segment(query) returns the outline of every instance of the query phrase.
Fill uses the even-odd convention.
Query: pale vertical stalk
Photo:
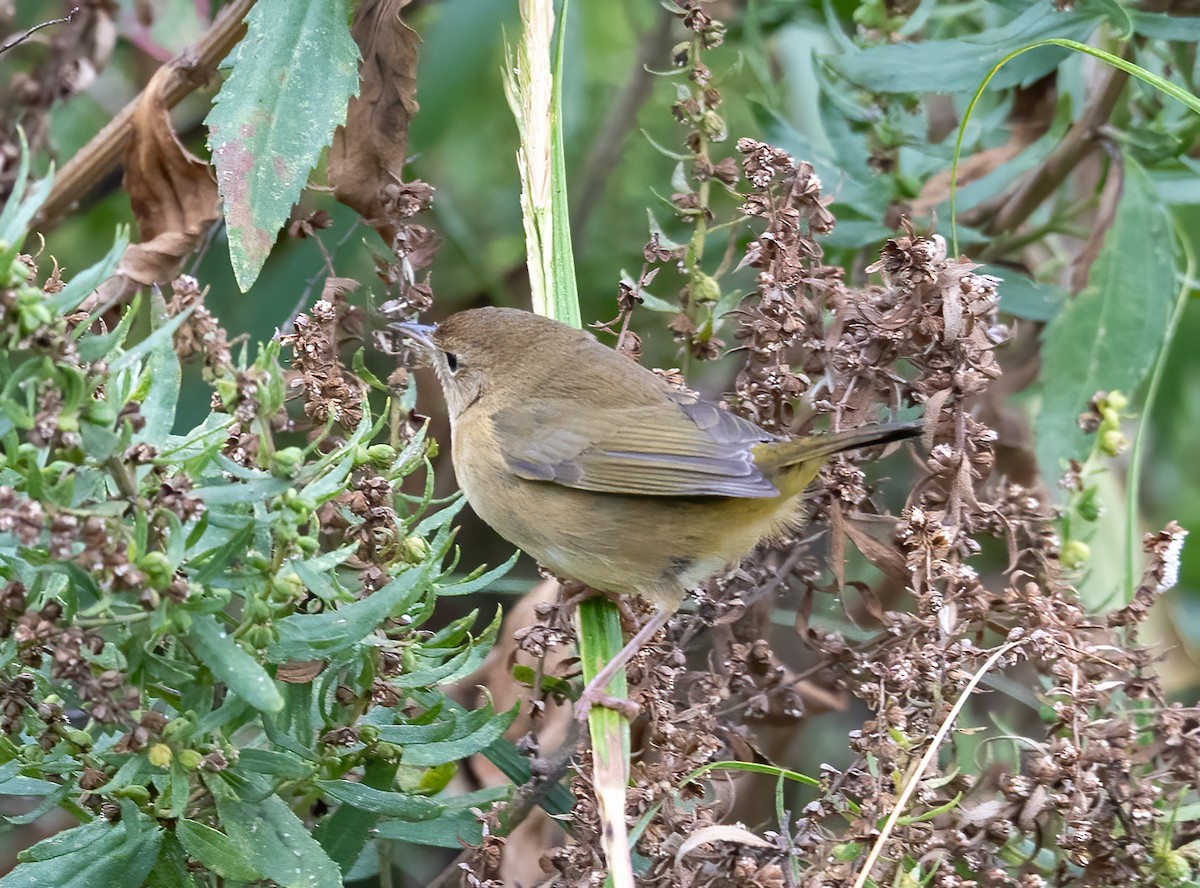
[[[505,92],[519,131],[520,140],[517,152],[517,163],[522,184],[521,201],[533,311],[550,316],[549,303],[553,284],[551,267],[552,251],[550,234],[552,230],[551,171],[553,152],[551,133],[553,86],[550,62],[554,20],[552,0],[521,0],[522,35],[514,57],[511,49],[506,50]]]
[[[521,137],[517,157],[522,184],[522,208],[533,311],[581,327],[570,231],[562,134],[561,87],[567,0],[563,0],[557,28],[557,51],[552,57],[552,39],[556,31],[552,0],[521,0],[522,36],[515,52],[506,51],[505,91]],[[625,813],[630,757],[629,721],[620,713],[597,705],[587,715],[593,751],[593,782],[600,821],[602,849],[608,864],[607,885],[617,888],[635,888]],[[586,600],[578,608],[577,621],[584,686],[623,648],[619,614],[614,604],[603,597]],[[622,697],[627,693],[623,671],[609,684],[608,693]]]

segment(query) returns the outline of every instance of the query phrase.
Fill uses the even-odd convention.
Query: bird
[[[879,424],[808,437],[784,439],[696,394],[675,388],[658,375],[580,329],[525,310],[485,306],[456,313],[435,325],[401,322],[391,325],[410,339],[435,372],[446,401],[451,428],[451,457],[459,486],[475,513],[498,533],[556,575],[613,597],[640,595],[656,606],[653,616],[583,690],[574,708],[581,719],[592,705],[612,705],[605,691],[612,678],[670,620],[690,590],[734,565],[758,545],[793,532],[803,521],[802,494],[828,457],[838,452],[912,438],[922,433],[920,421]]]

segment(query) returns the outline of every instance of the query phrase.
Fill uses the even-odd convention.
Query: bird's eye
[[[451,373],[456,373],[458,369],[458,359],[457,355],[451,352],[446,352],[445,355],[448,367]]]

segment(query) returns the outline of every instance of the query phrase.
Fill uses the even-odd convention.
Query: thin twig
[[[1130,75],[1118,69],[1111,69],[1094,98],[1056,148],[1013,190],[994,201],[963,214],[961,220],[964,225],[983,224],[985,232],[992,234],[1014,231],[1057,189],[1078,164],[1096,148],[1098,136],[1114,110]],[[984,247],[980,260],[990,258],[989,247]]]
[[[927,750],[911,773],[893,808],[872,847],[854,883],[853,888],[864,888],[874,865],[882,853],[884,847],[926,771],[936,758],[944,741],[974,690],[996,662],[1008,653],[1025,643],[1024,638],[1006,644],[992,653],[967,684],[932,738]]]
[[[59,18],[46,21],[32,27],[20,35],[11,39],[0,47],[0,54],[4,53],[27,40],[36,32],[44,28],[57,24],[69,23],[72,22],[74,15],[79,12],[79,7],[77,6],[72,8],[66,16]]]
[[[62,216],[72,205],[90,191],[125,159],[131,141],[133,114],[142,98],[141,93],[123,108],[82,148],[65,164],[55,178],[51,192],[35,220],[34,225],[42,227]],[[255,0],[234,0],[195,44],[176,55],[168,64],[173,70],[163,89],[163,101],[169,110],[206,82],[220,62],[240,39],[244,30],[243,19]]]

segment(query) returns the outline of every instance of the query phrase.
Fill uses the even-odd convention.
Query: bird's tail
[[[812,463],[813,476],[826,458],[834,454],[865,447],[885,444],[916,437],[922,434],[923,421],[916,421],[870,425],[852,429],[762,445],[755,449],[755,463],[770,477],[773,470],[778,471],[791,466],[808,463]]]

